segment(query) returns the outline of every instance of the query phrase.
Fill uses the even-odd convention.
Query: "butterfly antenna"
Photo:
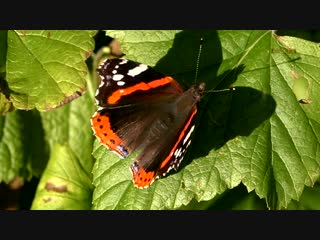
[[[210,92],[213,93],[227,93],[233,91],[237,90],[236,89],[235,87],[231,87],[231,88],[224,89],[212,90],[207,90],[203,92],[208,93]]]
[[[200,59],[202,48],[203,43],[203,39],[201,36],[200,40],[200,44],[198,53],[196,65],[195,76],[194,83],[198,82],[197,81],[198,75],[198,71],[199,67]]]
[[[200,58],[202,50],[203,43],[204,41],[203,37],[200,38],[200,42],[199,49],[197,59],[195,73],[195,80],[194,84],[196,84],[197,83],[199,67],[200,62]],[[237,89],[233,87],[232,87],[227,89],[211,90],[207,90],[203,92],[210,93],[208,92],[217,93],[223,93],[221,94],[231,92]]]

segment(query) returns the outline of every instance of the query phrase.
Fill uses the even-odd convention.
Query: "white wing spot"
[[[127,59],[123,59],[119,64],[125,64],[129,61]]]
[[[195,127],[194,125],[193,125],[186,136],[185,137],[183,141],[183,145],[185,145],[186,141],[190,138],[191,134],[193,131]]]
[[[96,97],[99,93],[99,89],[97,89],[95,95]]]
[[[112,73],[115,74],[117,73],[117,70],[113,70]]]
[[[119,65],[117,65],[114,67],[115,69],[119,68]]]
[[[187,144],[185,149],[187,149],[191,143],[191,139],[190,139]]]
[[[101,81],[99,85],[99,89],[100,88],[104,85],[104,81]]]
[[[115,75],[114,75],[112,79],[115,81],[118,81],[120,80],[125,76],[121,74],[117,74]]]
[[[174,154],[174,155],[176,158],[180,156],[181,154],[181,150],[182,150],[180,147],[178,150],[177,148]]]
[[[140,64],[140,65],[128,71],[128,75],[133,77],[140,74],[141,73],[148,69],[148,66],[144,64]]]
[[[178,150],[177,148],[174,153],[175,158],[176,157]]]
[[[117,84],[118,86],[122,86],[126,84],[125,83],[124,81],[118,81]]]

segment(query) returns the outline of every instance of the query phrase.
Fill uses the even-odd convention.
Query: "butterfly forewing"
[[[101,82],[96,94],[96,100],[99,107],[109,107],[130,105],[153,100],[168,96],[175,96],[180,95],[183,91],[179,84],[171,78],[151,68],[146,65],[125,59],[106,59],[98,68],[98,73],[101,79]]]

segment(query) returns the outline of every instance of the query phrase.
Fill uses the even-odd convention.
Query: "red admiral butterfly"
[[[137,149],[141,151],[130,168],[133,178],[134,185],[139,188],[145,188],[149,186],[158,178],[167,174],[172,168],[177,169],[185,154],[187,149],[191,142],[191,135],[194,130],[194,121],[197,110],[197,104],[200,100],[205,87],[203,82],[184,91],[178,82],[171,77],[167,76],[144,64],[125,59],[116,58],[105,60],[98,68],[98,73],[101,78],[101,83],[96,93],[96,102],[99,107],[91,119],[91,126],[95,135],[103,145],[124,159]]]

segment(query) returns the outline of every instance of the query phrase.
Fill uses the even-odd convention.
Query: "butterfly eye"
[[[205,83],[203,82],[201,83],[200,83],[198,87],[199,91],[204,91],[205,87]]]

